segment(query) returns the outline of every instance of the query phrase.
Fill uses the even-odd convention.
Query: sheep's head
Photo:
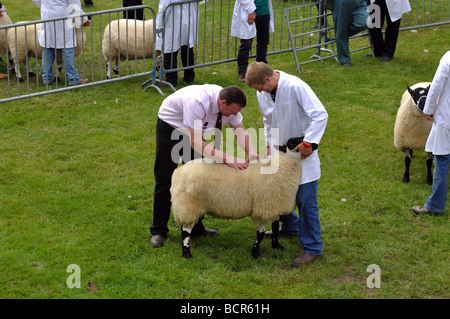
[[[416,88],[413,90],[408,86],[407,88],[409,93],[410,93],[414,106],[423,112],[424,107],[425,105],[426,97],[430,88],[430,84],[428,87],[424,88],[420,87]]]

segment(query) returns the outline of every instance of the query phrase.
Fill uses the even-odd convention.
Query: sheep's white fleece
[[[108,79],[111,75],[110,62],[114,64],[114,70],[117,70],[118,59],[124,60],[128,58],[131,59],[143,59],[145,53],[145,58],[149,58],[153,59],[153,20],[146,20],[146,21],[131,19],[120,19],[112,21],[105,27],[104,32],[102,46],[102,52],[107,64]]]
[[[239,171],[224,164],[199,162],[192,161],[176,169],[172,178],[171,196],[174,217],[178,224],[191,229],[199,218],[207,214],[220,218],[239,219],[250,216],[255,224],[259,227],[277,220],[279,216],[291,213],[296,208],[296,195],[301,178],[301,162],[298,153],[288,152],[289,154],[277,152],[271,156],[272,163],[251,163],[246,170]],[[278,164],[278,170],[273,174],[261,174],[261,170],[267,169],[271,164],[273,168]]]
[[[401,104],[398,110],[394,127],[394,144],[396,148],[403,152],[409,149],[418,150],[424,149],[432,125],[432,121],[427,120],[422,112],[415,107],[412,101],[410,93],[406,90],[403,95],[401,100]],[[427,87],[432,83],[428,82],[423,82],[410,86],[412,90],[419,87]]]

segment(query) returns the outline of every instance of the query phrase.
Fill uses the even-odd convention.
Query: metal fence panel
[[[155,83],[157,65],[156,50],[154,46],[156,32],[154,23],[156,16],[155,11],[150,6],[136,6],[124,8],[107,10],[83,14],[63,19],[57,19],[39,20],[0,26],[0,30],[8,40],[9,49],[6,53],[6,62],[8,71],[8,79],[0,84],[0,102],[10,101],[90,86],[144,76],[151,76],[150,82]],[[42,74],[42,49],[38,39],[38,33],[41,28],[51,26],[54,30],[50,39],[45,36],[45,43],[49,43],[55,40],[57,28],[68,30],[72,27],[75,19],[88,18],[92,21],[90,26],[77,25],[73,30],[73,34],[78,34],[75,50],[75,64],[81,79],[87,79],[88,83],[77,85],[70,85],[61,60],[53,70],[54,75],[60,74],[51,84],[43,83]],[[132,19],[124,19],[128,13],[143,10],[149,20],[144,21]],[[107,74],[107,65],[111,67],[116,74]],[[115,68],[116,56],[121,56],[118,60]],[[59,49],[57,55],[63,57]],[[69,47],[65,43],[63,49]]]
[[[81,15],[81,17],[91,16],[92,23],[91,27],[82,27],[81,32],[86,41],[81,47],[81,51],[76,58],[76,64],[82,78],[87,78],[90,82],[75,86],[68,85],[65,75],[51,85],[43,84],[41,78],[41,59],[34,56],[32,52],[37,51],[39,44],[34,35],[42,22],[54,22],[58,20],[41,20],[4,26],[0,26],[0,33],[18,36],[21,28],[26,28],[31,35],[20,41],[12,45],[25,47],[27,53],[23,59],[23,64],[28,64],[30,69],[22,67],[23,83],[10,68],[13,57],[10,51],[6,53],[8,69],[8,80],[0,83],[0,102],[35,96],[143,76],[147,76],[148,80],[141,84],[147,89],[153,87],[163,94],[157,85],[168,71],[162,67],[164,54],[160,58],[155,48],[156,34],[166,38],[165,29],[156,29],[156,13],[150,6],[136,6],[95,12]],[[319,31],[315,26],[320,16],[317,8],[318,0],[272,0],[275,32],[271,34],[268,55],[276,54],[298,50],[311,50],[312,54],[311,58],[299,63],[309,63],[319,59],[332,58],[334,54],[322,57],[320,53],[328,46],[332,46],[334,42],[332,38],[333,29],[330,13],[327,13],[328,28]],[[189,30],[197,30],[197,36],[194,42],[194,64],[185,66],[179,64],[171,71],[179,71],[236,61],[240,40],[230,35],[232,18],[235,0],[187,0],[171,4],[172,10],[177,6],[185,6],[195,9],[197,16],[194,24],[183,26]],[[412,11],[403,15],[400,30],[436,26],[450,23],[450,0],[410,0]],[[124,12],[136,12],[136,10],[144,10],[146,19],[152,23],[152,37],[143,26],[141,34],[146,34],[142,42],[152,45],[151,53],[145,52],[141,53],[128,49],[137,47],[138,20],[128,19],[129,23],[112,31],[109,23],[115,20],[123,19]],[[117,74],[107,75],[106,62],[113,66],[113,58],[107,53],[108,59],[102,55],[104,35],[107,28],[126,42],[118,41],[117,49],[123,52],[123,60],[119,61],[116,70]],[[353,48],[352,52],[368,48],[369,40],[359,47]],[[289,30],[288,21],[296,21],[295,25],[291,25]],[[254,58],[254,46],[249,57]],[[289,11],[289,19],[286,19],[285,12]],[[364,37],[368,33],[355,36]],[[114,47],[109,47],[109,53]],[[36,75],[32,74],[31,67]],[[296,11],[291,9],[297,7]]]

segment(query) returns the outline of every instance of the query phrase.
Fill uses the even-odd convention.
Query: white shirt
[[[256,7],[253,0],[236,0],[235,5],[233,12],[231,30],[231,36],[237,37],[243,39],[250,39],[256,37],[256,27],[255,23],[251,24],[252,25],[248,24],[248,15],[256,10]],[[268,4],[270,12],[270,21],[269,32],[272,33],[274,32],[274,21],[272,5],[271,0],[268,0]]]
[[[179,2],[183,0],[160,0],[156,21],[156,29],[160,29],[164,26],[165,30],[164,37],[164,53],[176,52],[181,46],[188,45],[193,48],[198,42],[198,2],[187,3],[180,5],[168,5]],[[162,50],[162,32],[156,35],[156,41],[155,46],[157,50]],[[165,10],[165,22],[163,26],[163,14]]]
[[[191,85],[178,90],[169,96],[163,101],[158,113],[159,118],[173,127],[185,129],[191,128],[196,129],[202,129],[205,136],[213,132],[219,112],[218,102],[219,94],[223,87],[216,85],[204,84],[206,85]],[[243,118],[239,112],[238,115],[222,116],[222,127],[229,123],[232,125],[237,125],[241,123]]]
[[[428,93],[423,112],[425,114],[434,114],[433,124],[425,147],[426,152],[431,152],[435,155],[445,155],[450,154],[450,81],[449,77],[450,73],[450,50],[441,58],[439,65],[432,81],[430,89]]]
[[[389,15],[390,18],[392,22],[394,22],[400,19],[404,13],[409,12],[411,11],[411,7],[409,1],[407,0],[385,0]],[[372,5],[373,4],[375,0],[371,0]]]
[[[71,18],[53,22],[43,23],[41,29],[38,33],[39,43],[42,47],[63,49],[61,48],[72,48],[77,46],[74,27],[76,23],[79,26],[87,20],[87,17],[83,17],[83,21],[79,19],[75,21]],[[41,20],[61,18],[76,17],[77,15],[84,14],[81,8],[80,0],[33,0],[34,3],[41,8]]]
[[[319,144],[325,130],[328,118],[328,115],[324,107],[318,98],[309,86],[303,81],[297,77],[293,76],[281,71],[274,71],[279,72],[280,76],[276,92],[275,103],[273,100],[270,93],[264,92],[257,92],[257,97],[261,113],[262,113],[267,145],[272,147],[275,145],[284,145],[289,138],[304,136],[306,142]],[[314,181],[320,178],[320,162],[317,149],[309,157],[302,161],[302,175],[301,184],[303,184]],[[275,141],[276,137],[273,131],[274,127],[279,129],[279,141]]]

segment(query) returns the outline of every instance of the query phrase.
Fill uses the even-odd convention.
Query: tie
[[[222,113],[220,112],[219,111],[215,127],[217,129],[216,131],[214,141],[214,148],[219,149],[220,149],[221,139],[222,118]]]

